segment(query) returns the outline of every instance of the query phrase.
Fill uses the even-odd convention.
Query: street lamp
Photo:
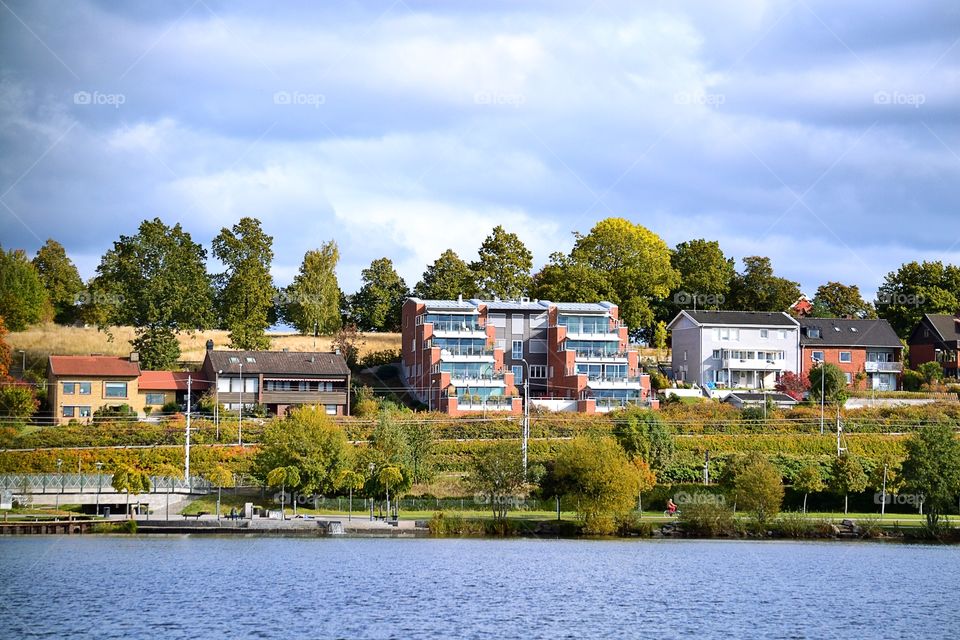
[[[56,465],[57,471],[59,478],[59,491],[56,497],[56,510],[59,511],[59,505],[60,495],[63,491],[63,477],[61,471],[63,460],[58,458],[56,461]]]
[[[98,488],[96,502],[96,515],[100,515],[100,497],[102,486],[102,479],[101,470],[103,466],[103,463],[98,461],[95,465],[97,469],[98,477]]]
[[[824,358],[822,357],[816,358],[813,360],[818,363],[818,367],[822,370],[820,371],[821,383],[821,404],[820,427],[820,435],[824,434],[824,388],[825,379]]]
[[[215,396],[214,419],[216,431],[216,439],[219,443],[220,436],[219,431],[219,375],[222,374],[222,370],[217,370],[215,378]]]
[[[243,387],[242,368],[243,364],[242,361],[239,365],[239,384],[240,388],[239,393],[239,408],[238,431],[238,446],[242,446],[242,401]]]
[[[370,498],[370,521],[374,521],[374,509],[373,500],[374,499]],[[375,464],[371,462],[368,466],[368,471],[372,480],[375,468]]]
[[[17,352],[21,354],[22,359],[21,374],[21,378],[25,378],[25,350],[21,349]]]
[[[524,412],[522,432],[522,449],[524,476],[526,480],[528,461],[529,418],[529,365],[524,358],[517,359],[525,365],[524,378],[523,382],[524,388]]]

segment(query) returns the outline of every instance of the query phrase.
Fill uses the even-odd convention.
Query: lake
[[[960,638],[960,548],[928,545],[832,542],[503,540],[156,536],[37,536],[0,539],[0,637],[7,638],[296,638],[570,638],[615,637]]]

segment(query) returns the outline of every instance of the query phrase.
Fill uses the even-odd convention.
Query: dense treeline
[[[666,323],[682,308],[785,311],[802,295],[798,283],[777,275],[769,257],[743,256],[740,269],[715,240],[693,239],[671,248],[653,231],[623,218],[602,219],[586,233],[575,232],[575,242],[569,253],[556,252],[536,271],[531,252],[517,235],[497,225],[478,247],[477,260],[468,263],[449,248],[426,267],[421,279],[410,289],[388,256],[377,259],[361,272],[361,288],[350,295],[342,292],[335,273],[341,255],[334,239],[305,253],[298,273],[288,287],[278,287],[269,273],[274,259],[273,241],[256,218],[245,217],[212,238],[209,253],[225,267],[221,273],[207,273],[208,251],[178,224],[170,226],[158,218],[143,221],[134,235],[121,235],[103,256],[93,278],[84,283],[62,245],[49,239],[31,260],[22,250],[0,250],[0,315],[14,332],[41,321],[94,324],[102,328],[130,324],[138,330],[133,344],[146,368],[172,367],[180,356],[175,334],[214,327],[229,330],[231,347],[245,349],[265,348],[265,329],[281,321],[306,334],[333,334],[346,324],[363,331],[396,331],[400,329],[402,303],[409,294],[426,298],[521,297],[580,302],[604,299],[616,303],[633,336],[660,348],[666,344]],[[818,288],[812,300],[814,316],[882,317],[889,320],[901,338],[905,339],[924,313],[954,313],[960,310],[960,267],[937,262],[910,262],[887,274],[874,302],[865,301],[857,285],[829,281]]]

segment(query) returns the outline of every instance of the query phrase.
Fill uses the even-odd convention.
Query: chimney
[[[459,294],[457,300],[458,303],[462,303],[463,302],[463,298],[462,294]]]
[[[135,351],[129,353],[129,360],[131,363],[135,363],[139,362],[139,353]]]
[[[209,351],[213,351],[214,349],[214,343],[213,339],[208,339],[206,342],[206,350]]]

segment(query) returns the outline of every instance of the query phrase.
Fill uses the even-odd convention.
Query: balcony
[[[467,374],[451,373],[451,384],[456,387],[504,387],[504,372],[494,372],[480,375],[474,374]]]
[[[864,368],[865,372],[870,373],[901,373],[903,366],[902,362],[868,362],[865,363]]]
[[[445,362],[479,362],[494,363],[494,350],[491,346],[479,349],[473,348],[447,349],[443,347],[440,351],[440,361]]]
[[[435,322],[425,324],[432,324],[433,335],[437,337],[467,337],[486,338],[486,333],[485,324],[478,322]]]
[[[781,360],[742,359],[724,359],[722,362],[722,369],[754,371],[779,371],[783,370],[785,366],[785,362]]]
[[[486,400],[481,400],[467,395],[457,396],[457,408],[461,411],[480,411],[503,412],[510,412],[513,408],[512,399],[507,397],[492,397]]]
[[[575,361],[580,362],[626,362],[628,359],[628,352],[609,352],[602,350],[586,350],[580,349],[578,350],[567,350],[575,352]]]
[[[601,413],[610,412],[632,406],[643,406],[647,404],[643,402],[638,398],[634,399],[618,398],[595,398],[596,408],[596,412]]]
[[[621,377],[600,377],[588,378],[587,387],[591,389],[640,389],[641,381],[641,376],[625,376]]]

